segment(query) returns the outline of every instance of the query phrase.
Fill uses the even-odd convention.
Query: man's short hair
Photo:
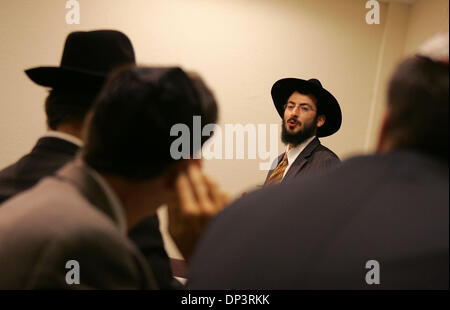
[[[69,122],[77,124],[81,126],[86,116],[94,101],[98,91],[84,90],[52,89],[45,101],[45,110],[47,118],[47,125],[50,129],[55,130],[57,129],[59,125]]]
[[[443,64],[421,56],[414,56],[403,61],[397,68],[390,80],[387,99],[390,110],[390,117],[386,129],[387,138],[393,143],[395,148],[412,148],[448,159],[449,149],[448,141],[449,137],[449,67]]]
[[[159,68],[130,66],[119,70],[110,77],[95,103],[86,137],[86,142],[82,157],[87,164],[98,171],[115,175],[136,181],[148,179],[155,177],[163,172],[175,161],[170,154],[171,143],[178,138],[170,135],[171,127],[176,124],[186,124],[190,130],[190,153],[199,152],[192,147],[193,121],[193,116],[197,115],[202,117],[202,125],[217,120],[217,111],[216,102],[211,92],[199,77],[190,78],[181,68]],[[202,145],[208,137],[202,137]]]

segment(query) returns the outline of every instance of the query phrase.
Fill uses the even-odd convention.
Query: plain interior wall
[[[43,0],[0,0],[0,35],[2,42],[0,49],[0,101],[0,167],[6,166],[31,149],[37,138],[46,132],[43,105],[47,91],[28,80],[22,70],[35,66],[59,64],[65,37],[72,31],[110,28],[120,30],[129,36],[135,48],[138,63],[152,65],[176,65],[199,72],[214,91],[220,105],[220,124],[280,124],[270,96],[270,89],[275,81],[283,77],[319,78],[324,87],[334,94],[340,103],[343,115],[343,125],[337,134],[320,140],[342,158],[371,150],[376,140],[378,124],[384,107],[383,88],[394,64],[406,49],[411,50],[430,33],[436,32],[443,22],[430,23],[434,16],[442,16],[442,6],[445,1],[435,0],[420,0],[412,7],[405,4],[381,3],[381,25],[368,25],[365,21],[366,12],[365,0],[177,0],[158,1],[154,0],[79,0],[81,8],[81,25],[67,25],[65,21],[65,1]],[[230,195],[237,196],[263,183],[267,172],[258,170],[260,160],[237,159],[233,160],[211,160],[203,162],[205,169]],[[168,252],[173,257],[181,257],[164,231]],[[165,210],[159,210],[164,228],[166,223]],[[279,153],[284,148],[278,138]],[[448,4],[445,18],[448,24]],[[425,26],[426,30],[415,36]]]
[[[417,0],[412,8],[408,26],[408,30],[404,50],[405,55],[413,54],[422,43],[438,32],[449,32],[449,0]]]
[[[322,141],[343,158],[363,150],[378,54],[384,25],[369,25],[365,23],[365,0],[303,0],[263,1],[185,0],[153,1],[143,0],[126,1],[118,0],[80,0],[81,12],[80,25],[66,25],[65,20],[66,11],[64,1],[1,1],[1,33],[4,44],[0,47],[2,76],[1,133],[2,151],[0,155],[0,168],[14,161],[20,155],[28,152],[36,139],[45,132],[45,120],[43,106],[46,90],[30,82],[22,71],[26,68],[42,65],[58,65],[65,37],[70,31],[109,28],[121,30],[131,38],[135,48],[138,62],[143,64],[176,65],[199,72],[213,89],[220,104],[220,126],[226,123],[253,124],[279,124],[280,120],[271,101],[270,90],[276,80],[285,77],[319,78],[341,103],[343,122],[340,132]],[[205,168],[231,195],[238,195],[263,183],[267,172],[259,170],[259,160],[238,159],[205,161]],[[278,139],[279,152],[284,147]],[[382,4],[382,18],[386,6]]]
[[[369,120],[365,150],[372,151],[375,149],[386,105],[386,95],[389,79],[396,66],[404,57],[414,54],[423,43],[432,36],[439,32],[449,32],[449,4],[448,0],[416,0],[413,5],[406,5],[400,2],[393,2],[389,4],[386,17],[387,21],[385,26],[379,55],[380,59],[375,81],[372,106]]]
[[[375,151],[382,122],[386,106],[386,97],[387,85],[392,72],[397,64],[403,56],[403,48],[405,43],[405,39],[408,29],[409,16],[411,8],[407,5],[395,2],[389,4],[385,17],[386,22],[384,28],[378,56],[377,67],[375,74],[375,81],[373,86],[370,111],[366,134],[365,145],[365,150],[370,152]]]

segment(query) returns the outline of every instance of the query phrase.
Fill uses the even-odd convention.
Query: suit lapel
[[[105,192],[101,186],[91,175],[87,170],[87,169],[81,161],[77,160],[66,165],[57,173],[56,177],[62,180],[70,183],[74,185],[90,203],[109,217],[119,226],[120,221],[117,214],[115,213]]]
[[[121,228],[119,216],[120,216],[114,209],[104,190],[97,180],[92,175],[88,170],[89,169],[81,160],[77,159],[64,166],[55,176],[55,177],[64,182],[69,183],[77,188],[83,197],[89,201],[94,207],[102,212],[114,222],[119,229]],[[146,281],[141,283],[148,289],[154,289],[158,287],[152,267],[144,258],[140,252],[136,249],[137,252],[133,258],[138,262],[137,266],[142,274],[145,275]]]
[[[306,147],[298,156],[294,162],[289,169],[282,181],[282,182],[286,180],[294,178],[306,164],[307,163],[309,158],[312,154],[315,149],[320,145],[320,141],[316,136]]]

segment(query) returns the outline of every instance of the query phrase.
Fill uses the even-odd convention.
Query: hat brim
[[[100,89],[104,82],[107,76],[100,74],[61,67],[35,67],[24,71],[30,79],[37,84],[45,87],[56,88],[69,88],[73,89],[77,88]]]
[[[324,124],[317,129],[317,137],[323,137],[330,136],[339,130],[342,122],[342,113],[338,102],[334,96],[325,89],[305,80],[294,78],[285,78],[277,81],[272,88],[271,93],[274,104],[280,117],[283,118],[284,114],[284,107],[290,95],[295,91],[304,91],[315,95],[320,103],[321,114],[324,114],[326,119]]]

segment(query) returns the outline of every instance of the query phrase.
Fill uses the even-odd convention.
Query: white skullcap
[[[448,65],[449,61],[449,33],[448,32],[444,33],[440,33],[432,37],[425,42],[419,49],[417,55],[429,58],[434,61],[444,63]]]

